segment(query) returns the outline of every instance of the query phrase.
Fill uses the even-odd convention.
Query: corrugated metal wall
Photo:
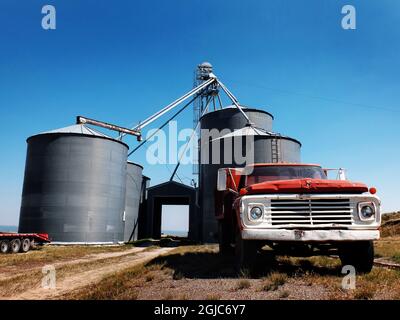
[[[80,134],[58,133],[34,135],[27,140],[28,144],[19,227],[19,232],[39,232],[48,233],[53,241],[60,242],[114,242],[122,241],[124,231],[123,216],[125,208],[126,184],[126,167],[128,146],[122,142],[102,137]]]
[[[137,240],[138,236],[138,219],[140,202],[143,190],[143,178],[142,174],[143,168],[139,165],[128,161],[127,166],[126,191],[125,221],[124,226],[124,242]]]

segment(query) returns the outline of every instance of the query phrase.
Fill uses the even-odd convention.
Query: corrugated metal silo
[[[201,148],[199,178],[199,202],[201,210],[202,232],[202,242],[215,242],[218,228],[217,221],[215,218],[215,199],[217,175],[218,169],[224,167],[242,167],[246,164],[254,163],[287,162],[300,162],[300,150],[301,146],[300,142],[294,139],[270,133],[272,130],[272,115],[264,111],[255,109],[243,109],[255,126],[253,127],[246,126],[246,120],[239,110],[234,111],[230,108],[208,113],[201,118],[201,129],[210,129],[217,128],[218,130],[229,129],[230,133],[223,133],[218,137],[208,138],[201,140]],[[253,155],[246,160],[248,162],[236,162],[234,154]],[[218,163],[212,163],[214,152],[219,152],[219,156],[213,159],[219,159]],[[238,115],[237,122],[230,118],[231,114]],[[248,144],[245,137],[250,137],[249,144]],[[234,141],[239,142],[239,145],[233,144]],[[220,116],[225,113],[226,117]]]
[[[125,205],[126,181],[126,167],[128,146],[120,141],[115,140],[83,125],[76,125],[36,135],[27,139],[28,145],[19,226],[19,232],[47,232],[54,242],[91,243],[115,243],[123,240],[124,227],[123,216]]]
[[[127,166],[126,193],[125,219],[124,236],[124,240],[125,242],[137,240],[138,230],[138,222],[139,208],[143,191],[143,181],[144,181],[142,173],[143,167],[135,163],[128,161]]]
[[[141,239],[146,238],[148,234],[148,230],[149,218],[147,214],[148,198],[148,189],[150,186],[150,180],[152,180],[148,177],[143,175],[142,178],[142,188],[140,204],[139,206],[138,223],[137,230],[138,228],[137,239]]]
[[[247,122],[245,118],[239,110],[234,106],[228,106],[226,108],[207,113],[201,117],[201,129],[216,129],[220,131],[224,129],[228,129],[232,131],[238,129],[244,128],[246,126]],[[273,115],[265,111],[241,106],[255,127],[263,129],[267,131],[272,131]]]

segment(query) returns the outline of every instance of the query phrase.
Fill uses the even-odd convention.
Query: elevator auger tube
[[[136,147],[130,152],[128,153],[128,157],[132,155],[134,153],[146,143],[154,136],[174,119],[190,105],[197,97],[196,95],[195,97],[190,100],[179,110],[170,118],[166,121],[156,130],[149,136]]]
[[[121,133],[137,136],[137,137],[139,141],[141,139],[141,135],[140,131],[135,130],[122,127],[104,122],[88,118],[81,116],[77,116],[76,121],[77,124],[89,124],[105,128],[110,130],[117,131]]]
[[[200,125],[200,118],[188,141],[185,146],[183,151],[180,156],[179,160],[170,178],[170,181],[173,181],[173,177],[174,178],[181,163],[183,157],[189,145],[197,131]],[[201,116],[203,116],[207,111],[208,110],[211,99],[211,97],[209,97],[207,101],[206,106],[203,111]]]
[[[239,110],[246,119],[248,123],[249,126],[253,125],[253,124],[248,117],[239,104],[237,99],[225,86],[222,82],[217,79],[217,82],[218,84],[223,90],[226,94],[231,100],[232,102]]]
[[[173,102],[162,109],[139,124],[133,128],[132,129],[132,130],[140,132],[143,128],[151,123],[163,115],[167,112],[171,110],[184,101],[207,87],[211,84],[216,81],[216,80],[215,76],[211,76],[210,79],[201,84]],[[125,135],[124,133],[120,135],[120,139],[121,138]]]

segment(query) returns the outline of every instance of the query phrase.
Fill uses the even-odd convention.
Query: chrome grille
[[[353,209],[352,208],[349,199],[321,199],[299,200],[283,200],[271,200],[271,206],[269,209],[270,217],[272,225],[284,225],[288,224],[305,225],[319,225],[326,224],[347,225],[351,225],[353,221],[352,214]]]

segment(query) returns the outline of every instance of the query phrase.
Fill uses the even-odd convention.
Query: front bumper
[[[314,241],[319,242],[342,241],[351,241],[374,240],[378,240],[380,236],[379,230],[309,230],[277,229],[243,229],[241,233],[242,235],[242,239],[249,240],[258,240],[281,241]]]

